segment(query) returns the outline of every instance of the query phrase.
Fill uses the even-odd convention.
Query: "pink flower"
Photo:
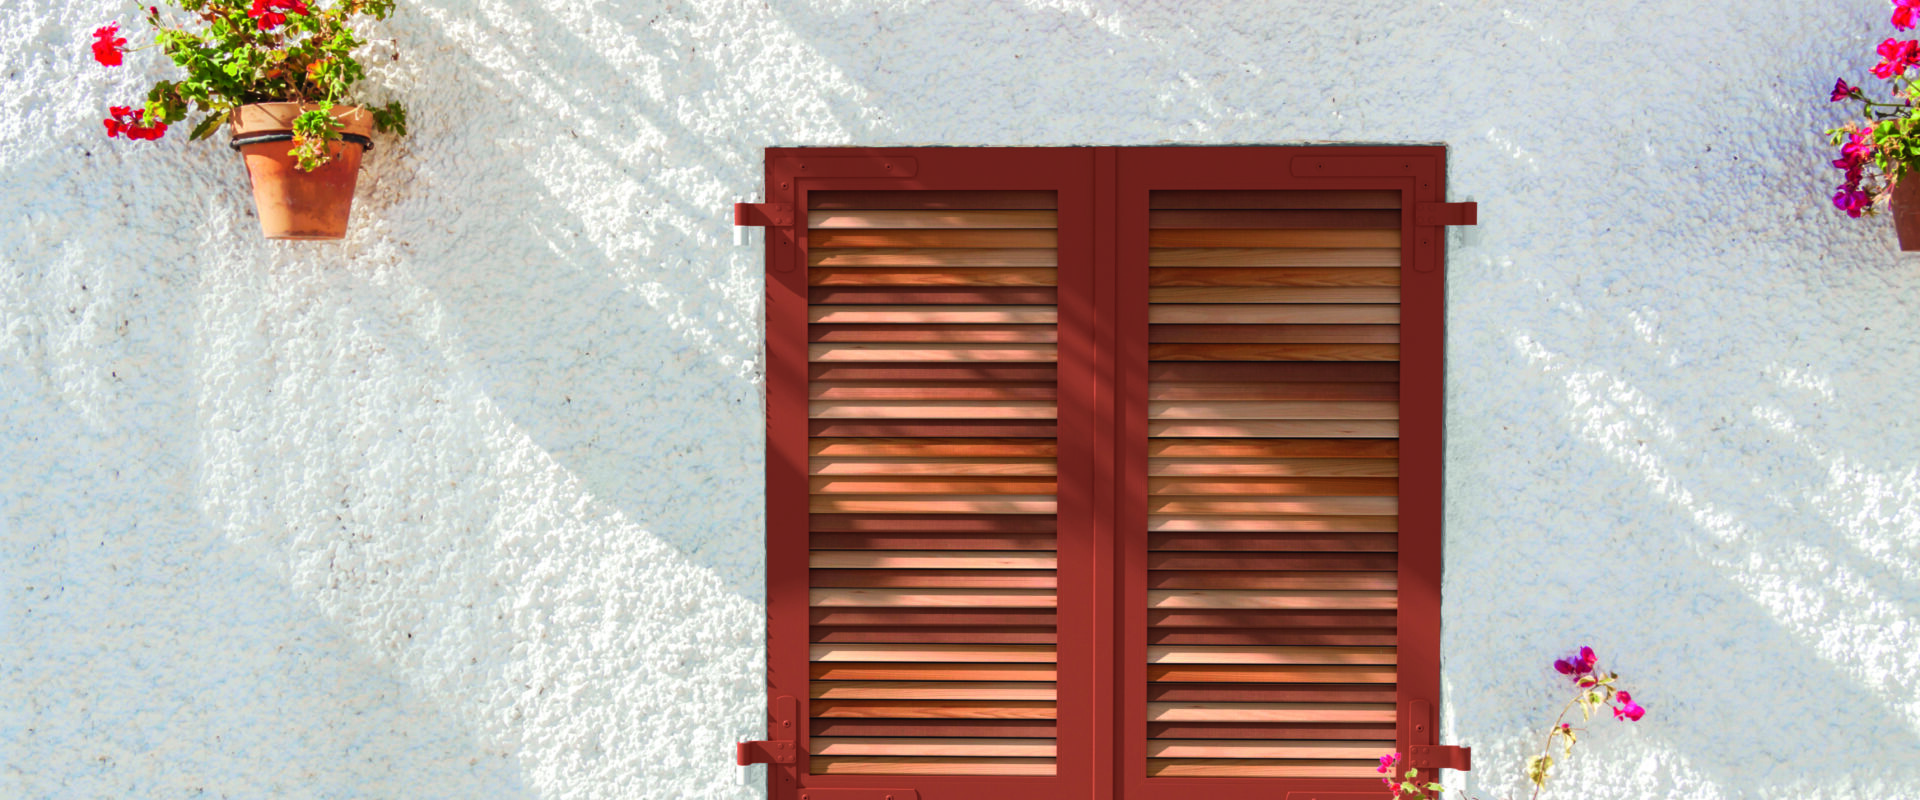
[[[1621,705],[1612,709],[1616,720],[1638,721],[1645,715],[1645,709],[1633,701],[1630,694],[1624,690],[1616,693],[1615,698]]]
[[[1577,654],[1554,661],[1554,668],[1562,674],[1578,677],[1586,675],[1592,672],[1597,658],[1591,647],[1582,646]]]
[[[1399,757],[1397,753],[1390,755],[1384,755],[1379,758],[1379,766],[1376,771],[1380,773],[1388,773],[1397,761]]]
[[[1890,38],[1879,45],[1876,51],[1884,59],[1873,68],[1873,74],[1883,79],[1889,79],[1902,74],[1908,69],[1920,63],[1920,42],[1912,41],[1903,41]]]
[[[1862,216],[1866,208],[1871,205],[1871,197],[1856,184],[1844,184],[1838,188],[1832,199],[1836,208],[1846,212],[1850,217],[1857,218]],[[1631,718],[1638,720],[1637,713],[1642,713],[1637,705],[1630,705],[1636,715]],[[1616,718],[1620,717],[1621,713],[1616,709]]]
[[[128,40],[118,36],[118,22],[97,28],[93,35],[95,40],[91,45],[94,58],[99,63],[105,66],[120,66],[123,62],[123,49]]]
[[[1920,12],[1920,0],[1891,0],[1894,7],[1890,21],[1897,30],[1908,30],[1914,28],[1916,23],[1916,14]]]
[[[1830,102],[1839,102],[1853,97],[1861,90],[1848,84],[1842,79],[1837,79],[1830,96]],[[1914,0],[1914,2],[1920,2],[1920,0]]]

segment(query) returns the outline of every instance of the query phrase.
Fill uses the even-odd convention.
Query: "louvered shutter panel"
[[[802,150],[786,160],[795,174],[794,271],[769,275],[804,311],[805,371],[769,378],[770,442],[776,462],[789,452],[804,466],[804,509],[771,488],[802,465],[770,462],[770,575],[804,576],[804,622],[777,619],[792,608],[776,597],[770,644],[776,691],[804,691],[798,779],[805,790],[912,789],[921,798],[1085,796],[1059,787],[1063,763],[1086,768],[1088,693],[1059,685],[1061,666],[1090,669],[1090,643],[1062,646],[1061,625],[1087,626],[1088,466],[1093,426],[1059,419],[1062,393],[1071,383],[1083,397],[1092,393],[1085,160],[1006,169],[984,153],[920,153],[914,182],[835,180],[812,167],[823,160]],[[771,338],[800,330],[789,306],[770,307]],[[1063,712],[1079,717],[1078,756],[1061,753]],[[804,394],[804,433],[771,418],[775,408],[799,410],[794,394]],[[1075,189],[1039,188],[1065,174],[1080,176]],[[1059,562],[1077,552],[1076,569],[1061,569]],[[781,636],[804,635],[804,647]]]
[[[770,149],[767,203],[750,211],[768,230],[768,743],[758,743],[776,800],[1162,798],[1351,800],[1380,794],[1377,756],[1431,744],[1437,695],[1443,282],[1439,225],[1462,210],[1443,207],[1441,148]]]
[[[1127,723],[1122,733],[1131,797],[1280,797],[1286,792],[1377,792],[1378,757],[1403,747],[1402,707],[1412,698],[1432,698],[1434,626],[1425,600],[1402,609],[1405,575],[1417,576],[1422,598],[1438,565],[1404,562],[1409,536],[1437,544],[1437,518],[1404,527],[1403,481],[1416,481],[1420,517],[1438,510],[1438,314],[1437,275],[1421,278],[1418,333],[1407,333],[1402,278],[1415,274],[1412,205],[1422,188],[1393,165],[1359,159],[1307,163],[1292,151],[1153,151],[1122,155],[1120,336],[1125,404],[1122,536],[1127,559]],[[1418,462],[1409,473],[1403,445],[1403,338],[1427,335],[1434,364],[1417,374],[1414,391],[1435,413],[1418,417]],[[1403,660],[1408,629],[1415,629],[1412,671]],[[1328,163],[1349,180],[1321,179]]]

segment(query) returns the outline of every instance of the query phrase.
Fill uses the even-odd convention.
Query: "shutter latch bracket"
[[[1432,703],[1425,700],[1412,700],[1403,705],[1405,732],[1409,737],[1407,756],[1408,766],[1418,769],[1447,769],[1467,771],[1471,770],[1471,747],[1436,744],[1436,717]]]
[[[1471,747],[1444,745],[1417,745],[1410,748],[1409,759],[1410,766],[1421,769],[1436,769],[1441,768],[1468,772],[1471,768]]]
[[[1477,202],[1420,202],[1415,205],[1415,226],[1469,226],[1477,224]]]
[[[737,743],[736,763],[743,766],[755,764],[772,764],[791,765],[797,762],[797,738],[798,704],[793,696],[783,695],[773,699],[770,710],[769,728],[772,737],[772,741],[748,741]]]
[[[793,205],[782,203],[736,203],[734,207],[735,226],[758,227],[784,227],[793,225],[795,217]]]

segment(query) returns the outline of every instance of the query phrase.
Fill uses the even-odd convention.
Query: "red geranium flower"
[[[163,122],[158,122],[151,125],[143,125],[144,109],[135,109],[125,106],[114,106],[109,109],[112,116],[103,120],[104,125],[110,139],[124,135],[127,139],[142,140],[158,140],[164,135],[169,125]]]
[[[1905,41],[1889,38],[1876,48],[1876,52],[1882,56],[1882,62],[1873,68],[1873,74],[1883,79],[1889,79],[1920,63],[1920,42],[1910,40]]]
[[[118,36],[118,24],[115,22],[97,29],[93,34],[95,41],[91,44],[94,58],[104,66],[120,66],[123,62],[123,48],[128,41]]]
[[[255,19],[257,27],[263,31],[271,30],[287,22],[286,11],[306,16],[310,12],[303,0],[253,0],[253,4],[247,13],[249,17]]]
[[[1892,0],[1894,8],[1890,21],[1895,28],[1901,30],[1908,30],[1914,28],[1917,20],[1920,20],[1920,0]]]
[[[1834,87],[1830,96],[1830,102],[1839,102],[1855,96],[1861,90],[1848,84],[1842,79],[1837,79]],[[1915,2],[1920,2],[1920,0],[1915,0]]]

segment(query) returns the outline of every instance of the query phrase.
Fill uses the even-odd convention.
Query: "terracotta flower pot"
[[[300,171],[292,154],[291,126],[304,107],[295,103],[263,103],[237,107],[231,118],[233,147],[241,153],[249,172],[256,208],[264,236],[271,239],[316,240],[342,239],[345,235],[363,152],[371,147],[372,115],[357,106],[336,106],[331,113],[342,123],[343,139],[330,145],[333,158],[313,172]]]
[[[1905,179],[1894,184],[1890,200],[1890,211],[1897,233],[1900,251],[1920,251],[1920,175],[1910,175]]]

